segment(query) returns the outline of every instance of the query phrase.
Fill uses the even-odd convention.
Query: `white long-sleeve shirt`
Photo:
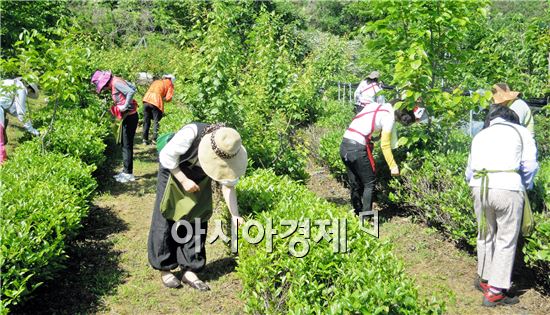
[[[174,136],[164,147],[159,154],[159,161],[162,166],[170,170],[173,170],[177,168],[179,164],[179,158],[188,151],[196,137],[198,136],[198,130],[196,124],[190,124],[185,126],[177,132]],[[198,159],[194,159],[189,161],[191,163],[200,166]]]
[[[372,82],[368,84],[366,80],[362,80],[354,93],[355,104],[364,106],[365,105],[373,102],[384,103],[384,99],[382,95],[377,96],[378,92],[382,90],[378,82]]]
[[[2,113],[0,113],[0,123],[5,126],[5,114],[8,113],[18,118],[18,120],[25,124],[25,128],[29,131],[34,130],[31,123],[25,121],[26,107],[27,89],[23,83],[20,80],[10,79],[0,81],[0,106]]]
[[[515,124],[510,123],[501,118],[496,118],[491,121],[490,127],[479,132],[474,138],[472,142],[470,154],[466,171],[466,178],[469,182],[469,186],[474,187],[481,187],[481,178],[474,178],[474,171],[478,171],[483,169],[504,171],[511,170],[516,170],[519,172],[501,172],[488,174],[488,188],[502,189],[514,191],[521,191],[532,188],[533,183],[533,179],[538,169],[536,144],[531,134],[525,127]],[[521,140],[517,132],[511,128],[515,128],[521,136]],[[504,124],[509,126],[500,125]]]

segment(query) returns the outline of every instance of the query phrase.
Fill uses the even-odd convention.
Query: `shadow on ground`
[[[114,234],[119,233],[127,230],[127,225],[109,208],[102,208],[92,205],[88,216],[83,222],[83,227],[80,235],[69,243],[66,252],[69,257],[65,264],[67,268],[59,273],[57,277],[45,283],[33,293],[33,297],[18,308],[13,310],[13,314],[86,314],[98,312],[102,307],[102,297],[111,294],[119,284],[123,283],[128,274],[118,266],[122,252],[113,249],[114,244],[110,237]]]

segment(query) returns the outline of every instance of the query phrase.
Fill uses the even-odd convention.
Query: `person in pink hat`
[[[121,141],[123,160],[123,168],[122,172],[114,176],[115,180],[122,183],[130,182],[135,180],[133,173],[133,149],[134,139],[138,123],[137,102],[133,99],[136,89],[132,84],[121,78],[113,75],[110,71],[105,71],[97,70],[92,74],[91,81],[96,87],[96,92],[99,93],[106,87],[110,89],[114,104],[110,109],[111,114],[117,119],[121,121]]]

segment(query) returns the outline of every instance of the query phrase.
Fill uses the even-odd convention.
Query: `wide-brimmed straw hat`
[[[237,179],[245,173],[247,165],[247,152],[242,143],[241,137],[237,131],[231,128],[223,127],[204,136],[199,145],[198,153],[198,157],[201,167],[208,176],[217,181],[232,181]]]
[[[516,99],[520,92],[512,91],[510,90],[509,86],[505,83],[498,83],[494,85],[493,84],[492,91],[494,103],[495,104],[500,104]]]
[[[377,71],[372,71],[367,77],[367,78],[372,79],[373,79],[373,80],[378,78],[380,77],[380,73]]]
[[[96,92],[100,94],[101,91],[109,81],[111,79],[112,75],[111,71],[106,71],[96,70],[92,75],[91,79],[91,83],[95,85],[96,85]]]

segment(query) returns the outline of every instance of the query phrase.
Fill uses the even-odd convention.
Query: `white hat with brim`
[[[367,77],[367,78],[372,79],[376,79],[380,77],[380,73],[377,71],[372,71]]]
[[[34,83],[28,83],[27,86],[30,90],[28,94],[28,97],[35,99],[38,98],[39,92],[38,86]]]
[[[23,83],[28,90],[29,90],[27,96],[34,99],[38,98],[39,92],[39,90],[37,84],[33,83],[28,83],[28,82],[23,80],[22,77],[18,77],[14,79],[17,80],[18,80]]]
[[[176,79],[174,75],[172,74],[166,74],[161,77],[164,79],[169,79],[173,82],[171,83],[174,83]]]
[[[214,180],[219,182],[228,181],[233,181],[245,174],[247,166],[247,152],[242,143],[241,137],[237,131],[231,128],[223,127],[215,131],[204,136],[199,145],[198,152],[198,157],[201,167],[208,176]]]
[[[492,89],[493,97],[494,104],[502,104],[512,100],[516,99],[520,93],[521,92],[511,91],[507,84],[503,83],[499,83],[494,85],[493,85]]]

